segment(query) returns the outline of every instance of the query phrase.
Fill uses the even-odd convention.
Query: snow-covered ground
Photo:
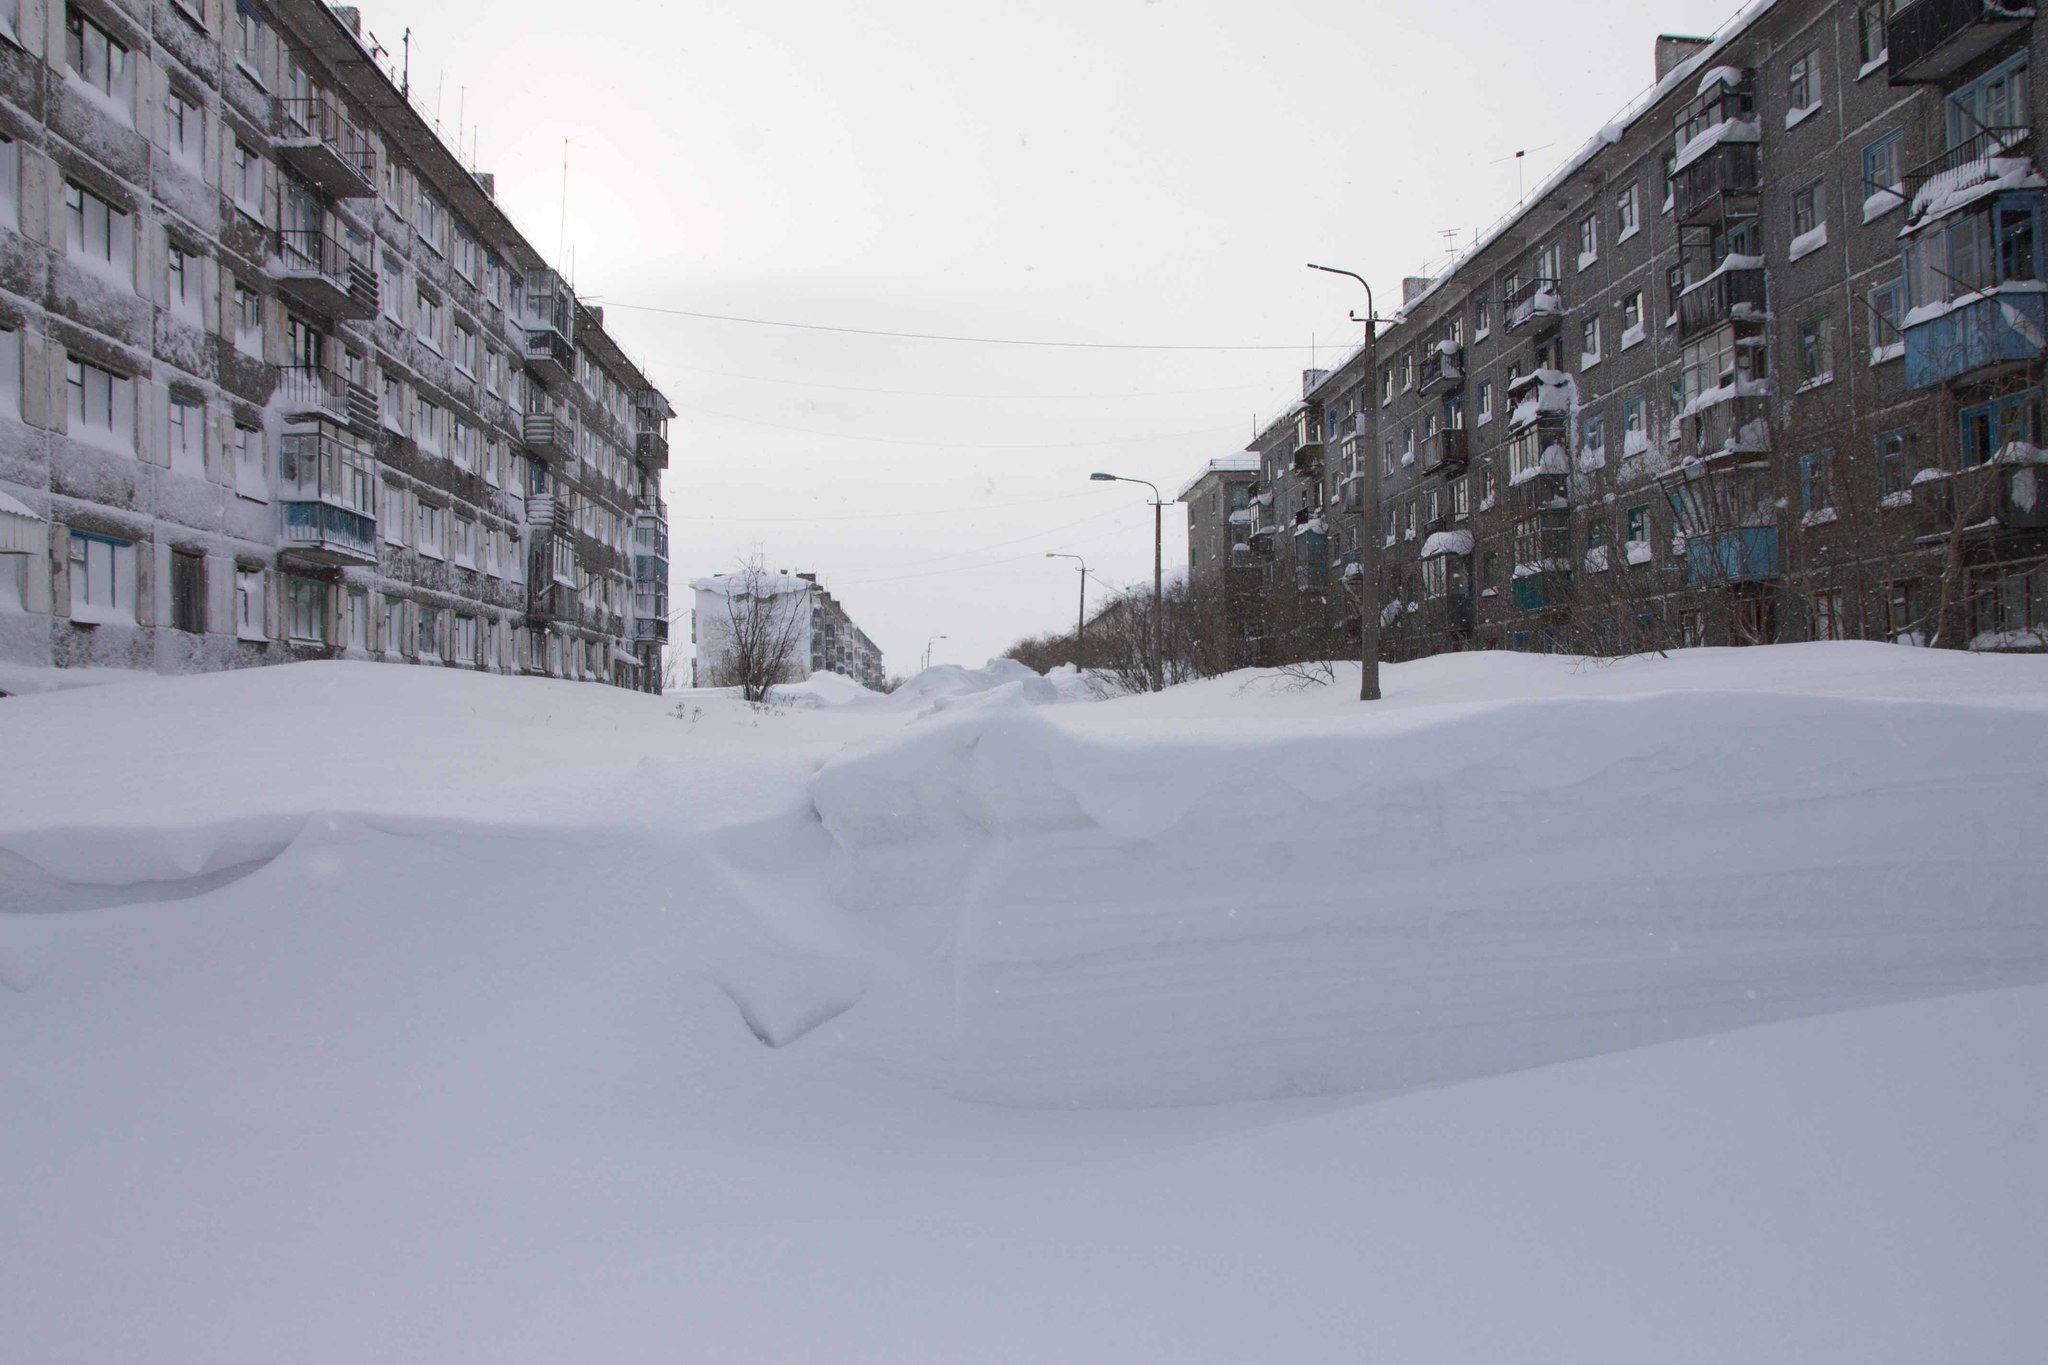
[[[127,683],[0,704],[0,1359],[67,1361],[1076,1360],[2038,1362],[2048,1333],[2048,906],[2040,848],[2048,795],[2048,662],[1843,643],[1619,662],[1470,654],[1388,669],[1386,703],[1360,707],[1353,674],[1307,689],[1245,675],[1109,703],[1008,668],[934,670],[888,698],[824,676],[756,711],[713,692],[649,698],[573,684],[341,663]]]

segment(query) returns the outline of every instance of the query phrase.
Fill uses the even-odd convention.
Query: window
[[[1470,514],[1470,490],[1468,477],[1461,476],[1450,481],[1448,485],[1451,513],[1454,520],[1466,520]]]
[[[418,613],[416,651],[421,658],[439,659],[441,652],[441,611],[423,608]]]
[[[69,573],[70,617],[83,624],[135,623],[136,552],[134,542],[72,529],[69,538]]]
[[[1798,325],[1798,371],[1799,389],[1803,390],[1828,383],[1833,379],[1832,318],[1825,313],[1804,318]]]
[[[385,600],[384,611],[383,646],[385,654],[400,655],[408,652],[404,626],[405,617],[403,601],[393,598]]]
[[[1804,524],[1812,525],[1835,520],[1833,464],[1833,450],[1826,450],[1814,454],[1802,456],[1799,460],[1801,511]]]
[[[438,406],[423,396],[419,396],[416,400],[414,439],[421,449],[429,453],[440,454],[441,412]]]
[[[1490,335],[1490,300],[1483,294],[1476,297],[1474,301],[1474,340],[1483,339]]]
[[[474,377],[477,363],[477,341],[475,332],[457,323],[452,330],[454,352],[453,361],[464,374]]]
[[[329,589],[327,583],[294,575],[286,579],[289,637],[294,643],[322,644],[326,642],[326,621]]]
[[[174,242],[168,242],[166,253],[166,301],[170,312],[197,326],[201,320],[200,288],[198,259]]]
[[[1815,234],[1824,232],[1821,182],[1815,182],[1794,192],[1792,199],[1792,216],[1791,229],[1795,236],[1790,255],[1796,259],[1814,246],[1822,244],[1811,241]]]
[[[416,226],[422,240],[438,254],[443,251],[445,240],[445,211],[424,184],[418,184],[417,195]]]
[[[418,507],[416,547],[421,554],[437,559],[443,558],[444,554],[442,537],[443,525],[442,509],[422,502]]]
[[[261,358],[263,325],[261,296],[253,289],[236,280],[232,287],[234,340],[236,349],[255,358]]]
[[[457,512],[451,520],[451,557],[456,564],[463,567],[476,567],[476,552],[477,523],[474,519]]]
[[[458,224],[455,229],[453,260],[457,272],[467,281],[475,284],[478,274],[479,246],[474,236],[465,228]]]
[[[393,323],[402,323],[403,269],[399,262],[388,256],[382,258],[380,270],[380,295],[382,316]]]
[[[1904,347],[1902,329],[1905,295],[1904,281],[1901,275],[1874,286],[1869,292],[1867,314],[1869,331],[1870,363],[1874,365],[1903,355]]]
[[[1495,505],[1497,494],[1497,475],[1492,459],[1482,462],[1480,473],[1481,485],[1480,490],[1481,494],[1480,511],[1489,510]]]
[[[1638,504],[1627,509],[1625,516],[1626,540],[1629,544],[1647,545],[1650,537],[1649,524],[1649,508],[1647,504]]]
[[[1642,291],[1636,290],[1623,297],[1621,308],[1623,329],[1621,344],[1624,350],[1641,342],[1645,338],[1644,311],[1644,300]]]
[[[1476,425],[1484,425],[1493,421],[1493,380],[1483,379],[1478,382],[1475,397]]]
[[[1560,257],[1560,250],[1557,244],[1551,243],[1539,247],[1534,254],[1534,274],[1536,279],[1555,283],[1561,280]]]
[[[233,434],[233,449],[236,493],[257,500],[268,501],[269,489],[264,441],[261,431],[237,422]]]
[[[1912,432],[1909,427],[1880,433],[1874,440],[1874,453],[1878,474],[1880,506],[1893,507],[1910,504],[1912,481],[1917,472],[1911,459]]]
[[[457,468],[465,472],[474,472],[476,465],[476,430],[461,416],[451,413],[449,417],[450,457]]]
[[[1605,466],[1605,438],[1604,417],[1595,415],[1583,419],[1581,431],[1582,441],[1578,465],[1581,470],[1597,469]]]
[[[1676,174],[1677,159],[1675,150],[1664,154],[1662,162],[1662,178],[1665,185],[1665,193],[1660,210],[1666,213],[1671,212],[1674,206],[1674,181]]]
[[[1582,271],[1598,260],[1598,215],[1589,214],[1580,221],[1578,228],[1579,251],[1576,264],[1578,269]]]
[[[1794,59],[1788,68],[1787,81],[1788,109],[1786,128],[1794,127],[1822,103],[1818,49]]]
[[[2038,201],[1998,199],[1979,203],[1928,225],[1906,241],[1904,248],[1909,308],[1951,301],[1963,295],[2010,282],[2039,280],[2041,271]]]
[[[1382,368],[1381,375],[1381,393],[1380,401],[1383,407],[1392,402],[1394,395],[1394,373],[1392,365]]]
[[[1589,368],[1599,363],[1601,359],[1601,335],[1600,320],[1596,316],[1582,322],[1582,348],[1580,360],[1580,369]]]
[[[65,187],[68,253],[110,275],[109,267],[123,267],[129,262],[130,218],[75,182],[67,181]]]
[[[171,625],[173,629],[187,633],[202,633],[205,629],[205,560],[201,553],[173,548],[170,561],[170,585]]]
[[[1625,241],[1640,231],[1639,195],[1638,186],[1632,183],[1617,194],[1616,207],[1618,228],[1616,242]]]
[[[263,163],[261,157],[238,139],[232,155],[232,170],[229,187],[231,197],[238,208],[260,219],[262,215],[263,191]]]
[[[1884,61],[1887,54],[1886,25],[1896,5],[1896,0],[1861,0],[1857,11],[1859,50],[1864,71],[1869,71]]]
[[[1995,69],[1950,94],[1946,106],[1947,149],[1983,148],[1990,151],[1989,144],[2010,145],[2019,131],[2030,127],[2027,54],[2023,51]]]
[[[1401,388],[1403,392],[1411,391],[1414,386],[1416,373],[1415,353],[1411,350],[1403,353],[1399,360],[1401,375]]]
[[[1648,399],[1638,395],[1627,402],[1623,411],[1624,457],[1639,455],[1647,452],[1649,441]]]
[[[236,55],[238,62],[259,84],[263,84],[267,71],[265,59],[265,37],[263,20],[246,4],[238,4]]]
[[[1903,191],[1903,131],[1894,129],[1866,146],[1862,152],[1862,175],[1864,199],[1863,218],[1867,223],[1905,203]]]
[[[439,302],[423,290],[416,293],[416,331],[422,342],[437,353],[440,349],[441,323]]]
[[[467,615],[457,615],[454,619],[455,628],[453,645],[455,661],[467,665],[475,665],[479,660],[477,618]]]
[[[1665,327],[1675,326],[1679,319],[1680,309],[1680,299],[1685,287],[1683,267],[1675,265],[1667,269],[1666,281],[1669,304]]]
[[[369,639],[369,605],[366,591],[359,588],[345,588],[342,601],[342,643],[350,650],[367,651]]]
[[[127,49],[73,6],[66,6],[66,60],[71,69],[89,86],[102,93],[125,103],[129,88],[126,72]]]
[[[204,409],[198,398],[175,392],[168,397],[167,450],[171,471],[193,478],[203,478],[205,474],[205,432]]]
[[[235,584],[235,616],[237,637],[246,640],[262,640],[267,638],[265,627],[265,597],[263,573],[259,570],[237,569]]]
[[[167,149],[182,160],[195,164],[203,159],[203,121],[197,104],[174,89],[168,95],[163,109],[164,138]]]
[[[2037,447],[2042,446],[2040,393],[2029,392],[2012,395],[1990,402],[1963,409],[1959,415],[1961,457],[1965,467],[1983,464],[2015,442]]]
[[[130,380],[75,357],[67,358],[67,389],[68,435],[105,448],[134,452],[132,384]]]
[[[1814,592],[1811,596],[1812,626],[1812,639],[1824,641],[1845,639],[1843,592],[1839,588]]]

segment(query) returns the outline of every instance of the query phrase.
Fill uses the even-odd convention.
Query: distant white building
[[[733,622],[747,616],[746,600],[768,598],[767,617],[774,633],[788,628],[796,642],[788,682],[804,681],[815,671],[832,671],[879,691],[887,682],[881,653],[813,573],[742,571],[694,580],[691,585],[694,594],[692,686],[711,686],[728,673],[733,645]]]

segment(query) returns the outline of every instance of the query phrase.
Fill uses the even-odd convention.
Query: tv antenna
[[[1517,205],[1521,204],[1525,196],[1525,167],[1526,157],[1533,152],[1541,152],[1549,149],[1555,144],[1545,144],[1541,146],[1516,150],[1510,156],[1497,159],[1489,164],[1502,164],[1510,160],[1514,161],[1517,169],[1518,183]]]

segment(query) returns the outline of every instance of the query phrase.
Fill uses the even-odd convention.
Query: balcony
[[[369,137],[350,120],[340,105],[328,96],[281,98],[275,102],[273,141],[279,159],[332,198],[370,198],[375,193],[375,160]]]
[[[1426,350],[1422,356],[1416,388],[1425,397],[1456,391],[1462,385],[1464,377],[1462,348],[1450,343],[1441,343]]]
[[[522,440],[531,454],[544,462],[561,463],[573,459],[573,437],[569,422],[551,411],[522,413]]]
[[[286,229],[279,233],[280,248],[277,278],[280,291],[312,312],[331,319],[366,319],[375,315],[379,303],[375,273],[356,262],[338,240],[318,230]]]
[[[1756,216],[1757,196],[1761,187],[1759,147],[1755,142],[1724,141],[1700,155],[1671,178],[1675,222],[1681,226],[1723,218]]]
[[[1518,565],[1512,581],[1512,593],[1516,608],[1526,611],[1534,611],[1561,605],[1568,601],[1571,576],[1568,569],[1548,568],[1525,573]]]
[[[648,642],[666,642],[669,637],[669,621],[664,617],[636,619],[633,623],[633,633],[635,641]]]
[[[550,578],[536,576],[529,586],[526,615],[531,622],[563,621],[574,622],[577,617],[577,595],[572,586],[554,581]]]
[[[574,512],[569,498],[552,493],[532,493],[525,498],[526,523],[531,530],[538,534],[553,532],[566,533],[573,529]]]
[[[1503,326],[1508,333],[1517,334],[1553,328],[1558,325],[1564,314],[1559,282],[1553,279],[1538,278],[1529,281],[1506,293],[1503,300]]]
[[[1763,322],[1767,320],[1765,292],[1765,273],[1760,258],[1730,258],[1710,275],[1681,294],[1679,301],[1679,336],[1682,343],[1735,322]]]
[[[324,502],[282,501],[283,526],[281,553],[296,560],[323,565],[375,565],[378,559],[375,518]]]
[[[1362,473],[1352,473],[1341,480],[1339,487],[1339,497],[1341,509],[1345,513],[1354,515],[1361,514],[1364,510],[1368,476]]]
[[[1780,577],[1779,533],[1777,526],[1746,526],[1687,537],[1686,552],[1688,588],[1770,581]]]
[[[1908,202],[1907,225],[1916,228],[1971,206],[1984,197],[2008,189],[2040,188],[2031,160],[2015,150],[2032,134],[2030,126],[1984,128],[1941,154],[1908,170],[1902,178],[1901,191]]]
[[[1896,11],[1886,25],[1890,84],[1902,85],[1944,82],[2006,39],[2024,31],[2034,16],[2034,7],[2009,0],[1913,0]]]
[[[635,435],[635,459],[649,469],[657,472],[667,469],[669,461],[669,448],[666,436],[659,431],[641,430]]]
[[[352,419],[347,383],[341,375],[317,367],[298,366],[280,368],[273,400],[287,421],[312,421],[324,419],[340,425],[349,425]]]
[[[1442,473],[1449,476],[1463,471],[1468,463],[1469,434],[1465,428],[1446,426],[1423,440],[1421,450],[1422,474]]]
[[[2034,290],[2007,292],[1996,291],[1968,296],[1966,302],[1916,309],[1908,314],[1904,330],[1906,381],[1909,388],[1922,391],[1982,370],[2040,359],[2044,352],[2043,341],[2048,337],[2048,295]]]
[[[528,330],[525,335],[524,359],[529,370],[543,383],[553,387],[573,382],[575,367],[574,345],[566,335],[550,328]]]
[[[540,382],[552,386],[574,382],[575,374],[574,336],[577,302],[566,281],[553,271],[544,268],[527,271],[525,279],[524,318],[525,336],[524,357],[528,367]]]

